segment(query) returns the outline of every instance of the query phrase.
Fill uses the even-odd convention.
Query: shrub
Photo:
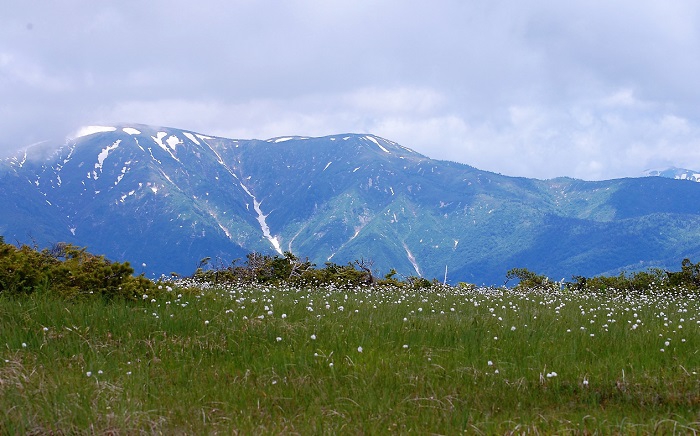
[[[67,298],[74,298],[82,296],[99,296],[106,299],[121,298],[135,300],[145,294],[154,293],[157,289],[154,283],[142,276],[133,276],[134,271],[127,262],[121,263],[109,261],[102,256],[90,254],[86,249],[67,244],[60,243],[49,249],[39,251],[26,245],[16,247],[0,239],[0,293],[7,295],[30,294],[38,292],[52,292]]]
[[[552,281],[546,276],[544,275],[537,274],[525,268],[514,268],[507,271],[506,275],[507,281],[514,279],[518,279],[519,281],[515,288],[518,289],[524,288],[529,289],[558,290],[560,289],[560,283]]]
[[[571,290],[601,292],[612,290],[631,292],[667,291],[680,289],[691,292],[700,292],[700,263],[694,264],[687,258],[682,261],[681,271],[671,272],[655,268],[628,274],[622,271],[618,276],[597,276],[590,278],[575,275],[572,282],[567,282],[566,287]]]

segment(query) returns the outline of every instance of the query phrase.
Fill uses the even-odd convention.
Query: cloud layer
[[[700,4],[694,1],[481,1],[441,0],[434,2],[408,0],[319,2],[310,0],[270,1],[124,1],[112,3],[71,0],[59,3],[30,0],[3,6],[0,16],[0,149],[7,153],[43,139],[64,137],[84,125],[129,122],[181,127],[215,135],[242,138],[264,138],[294,134],[312,136],[349,132],[369,132],[391,139],[434,158],[451,160],[510,175],[543,178],[570,176],[591,180],[639,175],[644,169],[671,165],[700,170],[700,18]]]

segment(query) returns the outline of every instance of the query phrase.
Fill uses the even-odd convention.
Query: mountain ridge
[[[681,168],[670,166],[672,167],[668,167],[660,169],[649,169],[642,173],[646,176],[656,176],[669,178],[683,180],[688,180],[696,182],[700,182],[700,171],[698,171]]]
[[[700,185],[658,177],[634,178],[592,182],[566,178],[543,180],[504,176],[459,163],[434,160],[392,141],[369,134],[345,134],[320,137],[284,136],[264,140],[223,138],[180,129],[133,124],[123,124],[70,139],[47,155],[46,144],[0,161],[0,199],[11,206],[0,212],[0,232],[8,241],[34,239],[40,246],[62,241],[83,245],[114,260],[134,262],[137,270],[150,274],[191,273],[202,257],[220,258],[223,265],[252,251],[277,255],[287,250],[320,264],[372,257],[380,274],[394,267],[400,274],[442,278],[447,267],[449,280],[493,284],[501,282],[507,268],[526,267],[554,276],[589,275],[650,266],[676,267],[682,258],[700,255],[700,190]]]

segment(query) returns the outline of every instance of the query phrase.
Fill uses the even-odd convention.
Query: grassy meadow
[[[145,295],[137,302],[78,299],[70,302],[39,293],[23,297],[0,297],[0,434],[43,433],[115,433],[338,434],[433,433],[440,434],[569,433],[693,433],[700,430],[700,323],[698,295],[677,293],[585,293],[466,288],[437,286],[419,290],[393,287],[369,288],[302,288],[236,285],[214,287],[195,283],[166,283],[158,296]]]

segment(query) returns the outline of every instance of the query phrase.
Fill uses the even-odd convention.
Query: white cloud
[[[344,132],[376,133],[435,158],[454,160],[505,174],[542,178],[566,175],[590,179],[632,176],[660,162],[700,170],[700,81],[700,4],[693,0],[624,0],[501,2],[446,0],[441,2],[344,0],[326,4],[308,0],[292,0],[275,5],[245,0],[166,1],[105,3],[71,0],[71,9],[57,3],[20,2],[0,15],[0,149],[16,148],[52,136],[61,136],[82,126],[131,122],[180,127],[222,136],[256,138],[290,135],[325,135]]]

